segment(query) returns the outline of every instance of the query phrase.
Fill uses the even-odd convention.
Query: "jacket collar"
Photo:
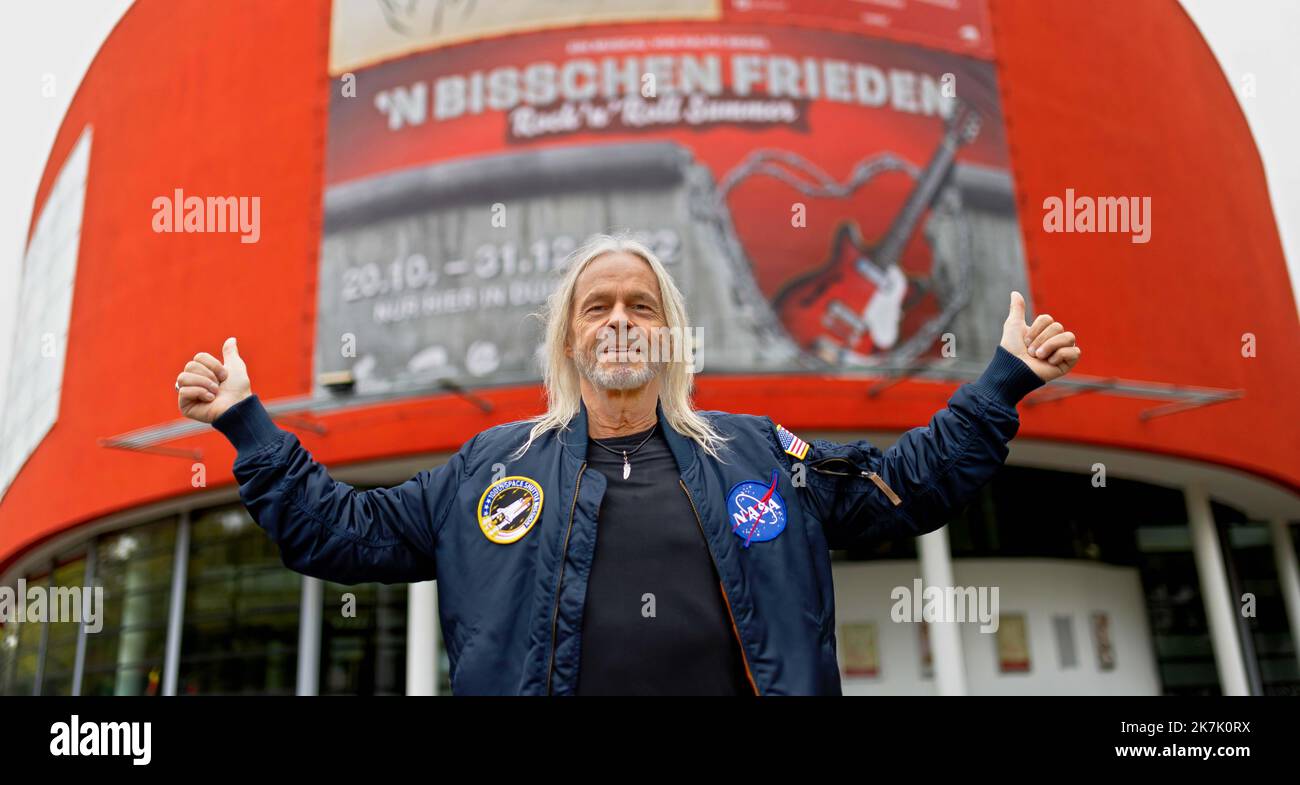
[[[656,402],[656,417],[681,473],[685,472],[696,460],[695,446],[692,440],[676,431],[668,422],[664,414],[661,400]],[[563,440],[570,455],[580,461],[585,461],[587,456],[588,434],[588,410],[584,401],[580,401],[580,409],[577,415],[571,420],[567,429],[567,435]]]

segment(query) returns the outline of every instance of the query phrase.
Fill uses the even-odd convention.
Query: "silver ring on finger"
[[[180,392],[181,388],[181,386],[179,382],[179,380],[178,379],[175,383],[175,388],[177,392]]]

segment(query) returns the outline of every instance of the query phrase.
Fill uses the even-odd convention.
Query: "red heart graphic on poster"
[[[954,116],[929,163],[922,170],[884,152],[858,163],[849,177],[840,182],[797,155],[771,150],[759,151],[725,177],[720,189],[732,215],[769,215],[771,204],[792,204],[794,232],[771,222],[737,222],[735,230],[751,262],[757,284],[800,349],[839,366],[854,357],[881,358],[916,335],[945,312],[933,282],[934,253],[921,228],[954,162],[956,150],[978,134],[978,117],[962,107]]]

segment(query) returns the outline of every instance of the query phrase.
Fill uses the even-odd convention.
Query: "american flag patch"
[[[811,446],[778,424],[777,429],[778,438],[785,452],[801,460],[805,457]]]

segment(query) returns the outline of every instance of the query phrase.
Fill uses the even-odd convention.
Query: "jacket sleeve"
[[[848,548],[869,542],[921,535],[942,527],[953,513],[958,512],[1001,467],[1009,452],[1007,445],[1019,428],[1017,401],[1044,383],[1025,363],[999,346],[979,380],[962,385],[951,397],[946,408],[936,413],[927,426],[910,429],[884,453],[866,440],[843,444],[815,439],[804,459],[807,465],[804,497],[819,517],[830,548]]]
[[[459,490],[473,441],[467,442],[445,465],[423,471],[396,487],[359,491],[345,483],[332,480],[324,466],[316,462],[294,435],[276,426],[255,394],[231,407],[212,423],[238,450],[233,468],[241,499],[252,516],[279,547],[284,565],[302,574],[344,584],[417,582],[436,578],[435,551],[438,534]]]

